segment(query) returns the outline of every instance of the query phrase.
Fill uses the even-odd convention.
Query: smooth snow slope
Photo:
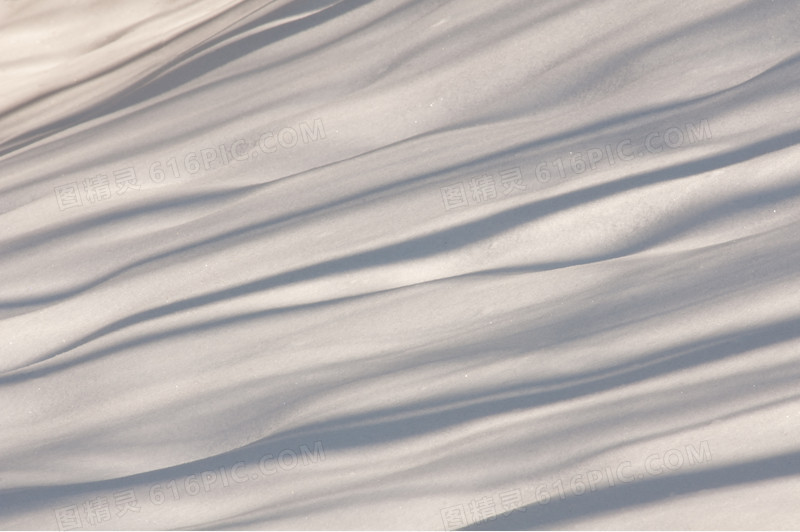
[[[0,11],[0,527],[23,529],[441,529],[445,528],[796,529],[800,526],[800,57],[800,5],[791,1],[636,2],[631,0],[570,1],[98,0],[3,1]]]

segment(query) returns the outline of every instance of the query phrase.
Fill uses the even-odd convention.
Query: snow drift
[[[475,1],[224,0],[21,2],[0,2],[0,283],[0,527],[67,530],[209,528],[263,529],[654,528],[797,528],[800,472],[800,237],[800,101],[800,6],[787,2]]]

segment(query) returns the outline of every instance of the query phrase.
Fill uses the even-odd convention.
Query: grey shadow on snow
[[[3,511],[12,514],[44,498],[129,487],[133,483],[153,483],[217,468],[222,460],[230,464],[240,460],[250,460],[264,451],[293,447],[298,441],[321,440],[330,452],[396,441],[411,435],[423,435],[472,420],[573,399],[638,383],[653,377],[686,370],[769,345],[795,340],[800,336],[800,320],[789,318],[775,323],[651,353],[633,362],[605,371],[576,373],[566,381],[537,383],[555,388],[548,390],[531,390],[531,384],[452,396],[436,401],[378,409],[358,415],[340,416],[273,435],[242,448],[199,461],[119,479],[61,486],[23,488],[11,492],[0,490]],[[282,273],[229,289],[205,294],[138,313],[99,330],[68,347],[66,351],[135,324],[273,287],[333,274],[427,256],[469,245],[549,214],[641,186],[684,177],[730,165],[797,144],[800,132],[796,131],[753,144],[745,148],[570,193],[548,200],[541,200],[428,236]],[[555,524],[660,501],[666,498],[800,474],[800,451],[757,460],[625,484],[542,505],[531,505],[504,518],[473,525],[470,529],[505,529],[550,528]],[[10,383],[51,372],[57,365],[4,377],[0,383]],[[272,309],[239,319],[260,319],[285,309]],[[260,517],[267,519],[285,510],[271,507]],[[81,360],[111,353],[105,349]],[[260,522],[239,521],[238,526]],[[79,359],[60,367],[78,364]]]
[[[756,158],[800,143],[800,129],[754,143],[745,147],[652,171],[626,177],[563,194],[557,197],[539,200],[452,228],[441,230],[433,234],[359,253],[272,275],[234,287],[219,290],[139,312],[105,326],[53,352],[43,355],[38,361],[50,359],[98,338],[125,328],[172,314],[220,302],[225,300],[329,275],[433,256],[439,253],[456,250],[495,237],[504,232],[551,214],[617,194],[658,183],[682,179]],[[26,378],[23,372],[0,377],[0,384]],[[646,244],[639,242],[633,250],[642,249]],[[43,367],[37,371],[53,371]],[[666,238],[670,235],[662,235],[658,238]]]
[[[415,183],[423,183],[439,174],[442,170],[417,176],[403,182],[375,188],[325,205],[304,210],[256,223],[207,238],[200,242],[191,243],[165,253],[159,253],[119,268],[101,277],[73,288],[46,295],[0,301],[0,309],[12,309],[52,303],[61,299],[81,293],[133,268],[164,257],[171,253],[181,253],[209,245],[234,245],[247,235],[254,237],[264,230],[277,229],[280,225],[331,209],[351,205],[383,193],[388,193],[400,186],[409,186]],[[748,146],[704,159],[662,169],[651,175],[649,182],[657,182],[662,180],[654,177],[659,173],[676,172],[678,178],[691,176],[691,171],[703,172],[738,163],[797,144],[800,135],[796,131],[763,140]],[[696,104],[716,98],[717,94],[700,97],[690,102],[682,102],[633,113],[628,113],[574,130],[523,143],[492,155],[493,159],[506,157],[521,151],[540,148],[559,141],[574,139],[578,136],[605,129],[619,126],[649,115],[682,109],[688,110]],[[127,209],[110,214],[72,223],[6,243],[6,252],[20,251],[48,243],[53,239],[72,234],[76,231],[89,231],[97,224],[105,224],[127,217],[132,218],[142,215],[141,211],[156,212],[161,209],[175,209],[176,201],[167,201],[141,208]],[[576,205],[583,200],[567,201],[567,197],[560,197],[540,202],[531,202],[531,206],[544,206],[541,212],[545,214]],[[253,191],[271,186],[273,182],[240,188],[236,192],[217,194],[218,199],[235,199]],[[788,69],[800,61],[800,53],[758,75],[759,78]],[[451,173],[482,163],[473,159],[447,169]],[[622,184],[629,181],[631,177],[603,185],[607,189],[625,190]],[[579,192],[591,200],[601,197],[595,187]],[[492,218],[496,220],[510,217],[505,212]],[[548,204],[554,205],[555,209],[547,209]],[[472,223],[473,227],[484,221]],[[493,231],[490,227],[483,231]],[[436,133],[430,132],[424,136]],[[571,193],[570,198],[576,197]]]
[[[650,504],[656,504],[674,497],[684,497],[698,495],[707,490],[715,490],[746,485],[800,475],[800,450],[734,464],[710,468],[700,471],[671,474],[661,477],[635,480],[631,482],[586,492],[580,495],[569,495],[563,500],[555,496],[546,504],[534,503],[513,511],[509,516],[498,515],[494,520],[487,520],[462,528],[462,530],[522,530],[553,529],[570,522]],[[752,513],[758,511],[757,497],[753,497]]]
[[[220,463],[254,462],[265,452],[297,447],[298,442],[323,441],[326,453],[388,443],[410,437],[427,435],[447,427],[523,409],[532,409],[632,385],[660,376],[677,373],[742,354],[757,349],[794,340],[800,337],[800,318],[790,318],[782,321],[688,343],[650,353],[634,361],[601,371],[579,372],[566,381],[556,380],[448,395],[444,398],[417,403],[380,408],[361,414],[341,415],[274,434],[240,448],[198,461],[122,478],[62,486],[33,487],[0,492],[4,512],[14,514],[44,499],[79,495],[99,490],[108,491],[125,486],[159,482],[218,468]],[[704,489],[785,476],[800,471],[797,452],[759,462],[754,466],[744,465],[725,469],[718,474],[703,472],[673,479],[649,481],[647,495],[630,498],[631,488],[599,493],[597,500],[585,495],[573,501],[550,505],[547,523],[567,518],[563,512],[573,512],[571,504],[588,505],[581,511],[588,512],[597,505],[613,509],[660,499],[674,491],[691,491],[692,485],[708,486]],[[270,508],[260,517],[268,520],[272,514],[296,511]],[[192,397],[192,404],[203,403]],[[689,484],[679,479],[691,479]],[[499,525],[493,521],[489,528]],[[522,519],[512,514],[512,519]]]
[[[254,33],[207,51],[233,37],[229,31],[208,40],[171,61],[124,90],[105,99],[84,110],[79,111],[37,128],[18,137],[10,139],[0,146],[0,157],[54,134],[74,126],[135,105],[156,97],[166,91],[172,90],[196,78],[223,66],[229,62],[300,32],[306,31],[367,4],[373,0],[328,0],[324,6],[317,2],[318,10],[299,19]],[[257,18],[236,31],[240,33],[273,21],[283,16],[295,16],[308,10],[311,4],[306,0],[298,0],[273,12]],[[84,81],[91,81],[134,62],[141,57],[136,56],[101,72]],[[25,103],[22,107],[45,100],[64,89],[60,88]],[[7,118],[20,108],[0,114],[0,120]],[[153,51],[145,50],[142,57]]]

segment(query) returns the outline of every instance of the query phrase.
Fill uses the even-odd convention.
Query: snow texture
[[[0,527],[4,529],[798,529],[800,519],[800,4],[792,1],[474,0],[1,0],[0,16]]]

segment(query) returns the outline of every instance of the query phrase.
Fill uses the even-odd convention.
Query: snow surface
[[[800,146],[800,3],[787,1],[588,1],[82,0],[5,0],[0,3],[0,523],[2,529],[440,529],[447,528],[796,529],[800,526]]]

